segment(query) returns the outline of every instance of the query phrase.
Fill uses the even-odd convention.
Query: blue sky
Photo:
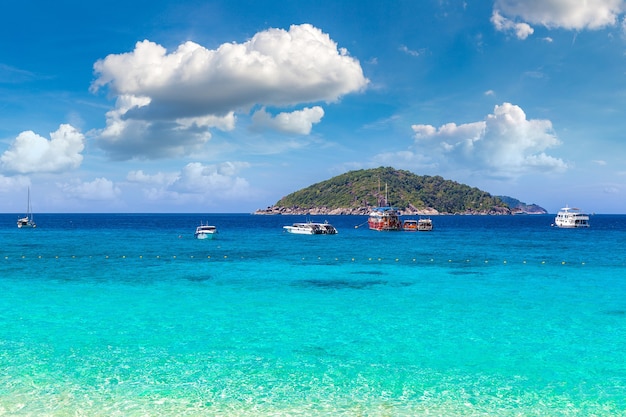
[[[566,204],[594,213],[626,213],[626,2],[621,0],[369,1],[113,1],[104,2],[27,0],[3,4],[0,27],[0,212],[23,213],[30,185],[34,212],[250,212],[270,205],[291,192],[351,170],[387,166],[408,170],[419,175],[435,175],[542,206],[553,213]]]

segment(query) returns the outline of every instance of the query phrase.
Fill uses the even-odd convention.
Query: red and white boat
[[[383,231],[401,231],[403,227],[402,223],[399,217],[400,215],[399,211],[388,205],[388,197],[387,184],[385,184],[385,191],[384,206],[381,206],[373,208],[369,215],[368,224],[370,230]],[[379,195],[380,193],[380,182],[379,184]],[[379,198],[379,205],[381,202]]]
[[[380,231],[398,231],[402,230],[402,223],[399,217],[399,213],[394,207],[376,207],[369,213],[368,223],[369,229]]]

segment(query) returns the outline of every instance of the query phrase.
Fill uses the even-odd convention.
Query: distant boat
[[[571,208],[566,205],[566,207],[562,208],[557,214],[555,218],[555,225],[560,228],[586,228],[590,227],[589,220],[589,216],[581,212],[580,208]]]
[[[217,233],[217,229],[215,226],[207,225],[203,225],[201,222],[201,225],[197,227],[194,236],[197,239],[203,240],[204,239],[213,239],[214,235]]]
[[[373,208],[368,217],[368,225],[370,230],[383,231],[398,231],[402,230],[402,223],[399,217],[399,212],[394,207],[388,206],[388,199],[387,184],[385,184],[385,197],[384,202],[385,206],[381,206]],[[380,183],[379,188],[380,190]]]
[[[402,224],[399,218],[399,213],[394,207],[376,207],[369,213],[368,223],[369,229],[379,231],[397,231],[402,230]]]
[[[27,208],[27,212],[25,216],[21,218],[18,218],[17,223],[17,227],[20,228],[35,228],[36,226],[35,221],[34,223],[31,204],[30,197],[30,188],[28,188]]]
[[[418,221],[418,231],[432,231],[433,229],[433,224],[431,219],[429,218],[420,218]]]
[[[290,226],[282,226],[288,233],[295,234],[316,235],[321,234],[333,235],[338,233],[337,229],[326,221],[327,222],[321,223],[308,222],[302,223],[295,223]]]
[[[421,218],[418,220],[408,219],[403,222],[403,231],[432,231],[433,225],[431,219],[427,218]]]
[[[403,230],[406,231],[417,231],[418,229],[418,221],[413,219],[410,219],[403,221]]]

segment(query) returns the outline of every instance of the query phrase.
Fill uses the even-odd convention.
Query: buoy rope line
[[[361,262],[368,263],[376,262],[381,263],[393,263],[446,264],[499,265],[516,264],[529,265],[533,264],[548,265],[586,265],[585,261],[547,260],[515,260],[515,261],[491,259],[483,259],[479,260],[425,257],[396,258],[372,257],[364,257],[360,258],[350,257],[346,258],[338,257],[319,257],[302,257],[294,260],[312,263],[318,261],[326,263],[330,261],[332,262],[353,263]],[[238,257],[231,257],[227,255],[221,255],[217,256],[211,255],[190,255],[186,256],[172,255],[149,255],[151,256],[139,255],[130,256],[124,255],[95,255],[79,256],[75,255],[55,256],[28,256],[24,255],[18,256],[9,256],[4,256],[4,261],[15,260],[47,260],[51,259],[66,260],[120,260],[182,260],[187,259],[220,261],[237,259],[244,260],[248,259],[253,260],[259,260],[254,257],[247,258],[242,256]]]

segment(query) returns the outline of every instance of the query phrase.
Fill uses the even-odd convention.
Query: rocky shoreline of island
[[[375,207],[339,208],[331,208],[323,206],[319,207],[301,207],[295,206],[291,207],[275,206],[270,206],[264,209],[258,209],[252,214],[259,215],[362,215],[368,215]],[[398,210],[400,215],[415,215],[424,216],[447,215],[500,215],[527,214],[519,211],[512,210],[506,207],[493,207],[492,209],[483,211],[475,210],[468,210],[461,212],[450,213],[448,212],[442,212],[430,207],[420,209],[409,205],[406,209]]]

